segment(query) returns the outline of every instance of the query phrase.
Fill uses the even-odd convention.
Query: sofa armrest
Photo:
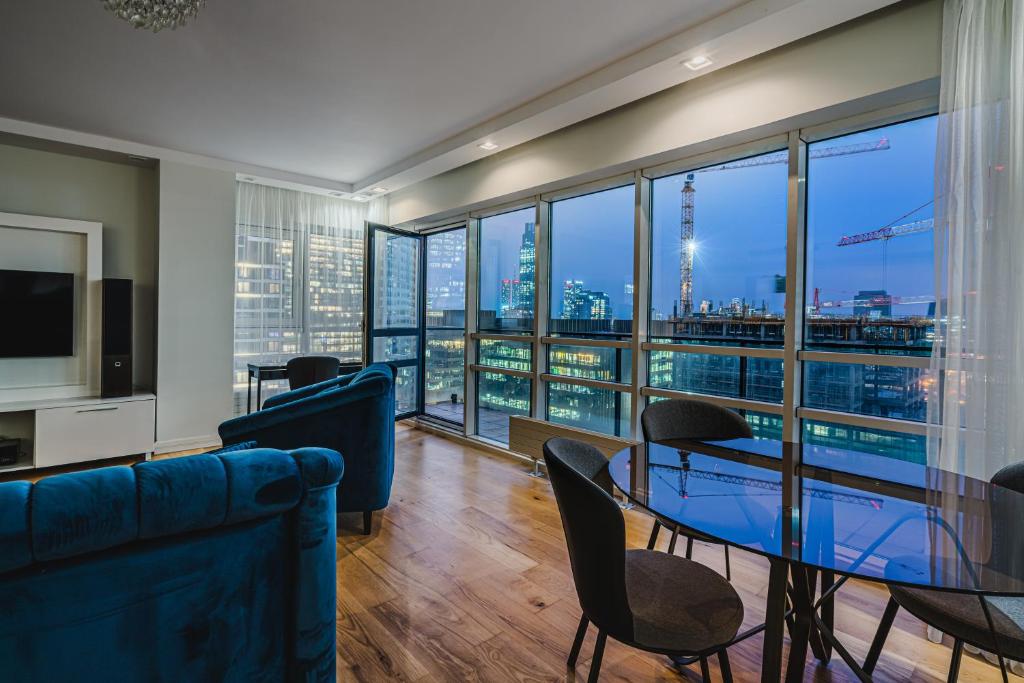
[[[332,681],[336,663],[336,518],[337,504],[336,489],[344,471],[344,462],[337,452],[321,448],[302,448],[290,451],[302,476],[304,493],[293,518],[296,554],[292,632],[291,681]]]
[[[274,407],[312,396],[322,391],[336,387],[344,387],[348,385],[357,373],[351,373],[310,385],[271,396],[264,401],[262,407],[257,407],[257,410]]]
[[[326,394],[317,394],[279,405],[273,406],[252,414],[240,416],[226,421],[219,426],[218,431],[225,446],[248,440],[255,440],[260,447],[266,444],[259,438],[261,433],[271,432],[283,425],[293,424],[297,421],[319,419],[322,414],[333,411],[342,406],[387,393],[391,386],[390,381],[382,377],[372,377],[351,386],[341,387]]]

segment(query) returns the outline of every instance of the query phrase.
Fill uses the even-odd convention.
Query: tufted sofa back
[[[334,680],[335,578],[335,489],[344,469],[338,452],[315,447],[287,452],[265,448],[186,457],[52,476],[33,484],[18,482],[0,483],[0,654],[4,681],[235,681]]]

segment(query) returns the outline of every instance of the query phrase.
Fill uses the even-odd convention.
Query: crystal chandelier
[[[102,0],[104,7],[118,17],[126,21],[136,28],[151,29],[154,33],[166,28],[175,29],[196,16],[206,0]]]

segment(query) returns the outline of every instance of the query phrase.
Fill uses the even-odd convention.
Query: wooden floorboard
[[[580,617],[559,517],[548,480],[527,477],[528,464],[403,425],[398,427],[394,486],[390,506],[375,516],[371,535],[361,535],[361,515],[343,516],[338,539],[337,671],[339,681],[412,681],[423,683],[462,681],[585,681],[594,644],[593,628],[585,641],[575,674],[566,671],[565,660]],[[926,641],[924,625],[901,611],[879,664],[876,681],[944,682],[950,654],[949,643],[939,645]],[[851,580],[839,594],[835,620],[843,643],[862,660],[886,602],[885,588]],[[601,681],[700,681],[699,668],[675,671],[664,658],[608,641]],[[767,579],[767,561],[736,549],[732,553],[733,583],[746,605],[745,627],[763,621]],[[760,636],[729,649],[736,682],[759,681]],[[819,667],[810,655],[805,680],[837,683],[857,680],[839,659]],[[976,657],[966,654],[959,680],[965,683],[999,680],[998,669]],[[625,511],[628,545],[643,548],[651,531],[651,518],[639,511]],[[697,543],[694,558],[724,573],[722,547]],[[0,480],[37,479],[57,471],[7,473]],[[713,680],[721,680],[716,661],[712,663]]]
[[[565,660],[580,616],[559,517],[547,479],[527,477],[528,464],[403,426],[398,431],[395,481],[391,502],[367,538],[358,533],[358,519],[344,525],[339,540],[339,675],[341,680],[490,681],[551,681],[586,680],[595,634],[586,639],[575,676],[565,670]],[[925,640],[925,625],[901,612],[879,665],[876,681],[944,682],[950,650]],[[858,658],[863,658],[887,599],[884,588],[851,580],[839,594],[836,623],[843,641]],[[700,681],[699,668],[676,672],[664,658],[608,642],[601,681]],[[733,582],[746,605],[745,626],[763,621],[767,579],[767,561],[735,549],[732,555]],[[736,681],[758,682],[761,638],[756,637],[729,650]],[[839,659],[819,667],[809,654],[806,681],[841,682],[857,680]],[[642,548],[651,530],[651,518],[636,510],[625,512],[628,544]],[[977,657],[966,656],[959,681],[999,681],[998,670]],[[697,544],[695,558],[724,573],[722,547]],[[716,661],[712,664],[712,677],[720,680]]]

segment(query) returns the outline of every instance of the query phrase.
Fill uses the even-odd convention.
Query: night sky
[[[916,297],[933,295],[932,231],[889,239],[886,270],[883,276],[881,240],[842,248],[835,245],[843,236],[933,217],[935,118],[931,117],[811,144],[812,149],[888,139],[891,149],[811,160],[808,169],[808,304],[815,287],[820,287],[822,301],[851,300],[859,290],[887,289],[893,296]],[[695,309],[703,298],[728,303],[734,297],[745,298],[759,308],[763,300],[771,311],[782,314],[784,295],[774,293],[774,276],[785,274],[786,167],[784,163],[740,169],[712,170],[696,173],[694,296]],[[630,317],[632,301],[626,286],[633,278],[633,185],[624,187],[553,203],[552,210],[552,315],[560,314],[563,280],[582,279],[586,288],[608,292],[617,318]],[[656,312],[668,318],[679,295],[680,193],[686,174],[677,174],[653,182],[652,304]],[[535,211],[531,208],[486,219],[483,223],[481,263],[481,305],[489,309],[497,301],[500,279],[517,277],[519,248],[524,224],[533,221]],[[893,315],[924,315],[928,304],[893,306]],[[830,314],[848,313],[850,309],[832,308]]]

